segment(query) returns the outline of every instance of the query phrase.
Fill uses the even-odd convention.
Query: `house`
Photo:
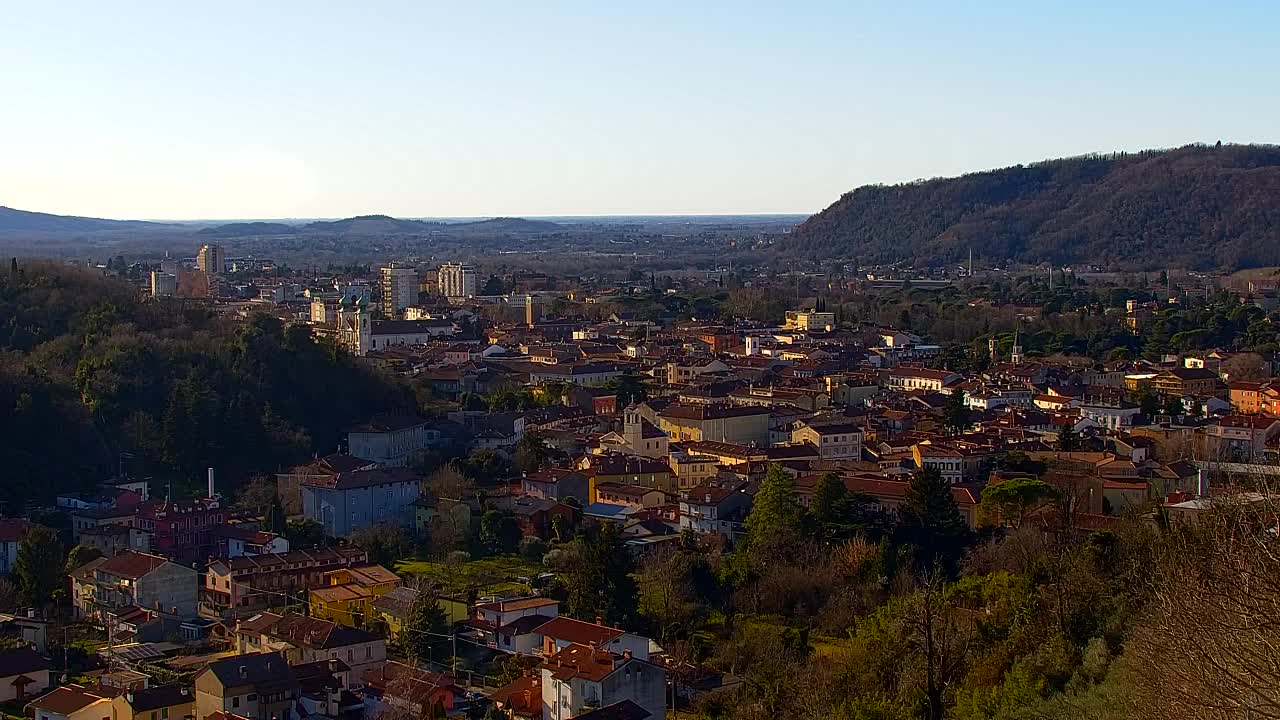
[[[273,533],[237,526],[229,525],[214,529],[213,534],[217,543],[218,550],[217,557],[229,559],[251,555],[261,555],[286,553],[290,550],[288,538]]]
[[[411,415],[376,415],[367,422],[352,428],[348,432],[348,451],[352,456],[373,462],[385,467],[403,467],[409,464],[412,458],[440,442],[441,434],[437,429],[429,428],[426,420]]]
[[[791,435],[791,442],[798,444],[806,443],[816,447],[822,459],[843,459],[848,458],[861,459],[863,433],[860,427],[850,422],[814,422],[798,421]]]
[[[368,709],[371,717],[377,717],[380,712],[388,710],[414,718],[429,718],[453,716],[455,697],[462,692],[453,675],[424,670],[396,661],[389,661],[379,668],[369,670],[360,675],[366,685],[366,698],[371,696],[377,700]]]
[[[82,532],[86,530],[111,525],[132,525],[137,507],[88,507],[83,509],[75,509],[68,513],[70,518],[73,544],[80,544]]]
[[[116,524],[111,524],[85,528],[81,530],[79,544],[97,549],[105,556],[112,556],[127,550],[132,550],[140,552],[150,552],[150,534],[139,528]]]
[[[529,655],[539,653],[543,646],[543,638],[538,629],[559,615],[559,602],[553,599],[538,597],[528,597],[482,604],[476,607],[476,616],[467,624],[478,632],[493,647],[504,652]]]
[[[400,577],[379,565],[335,569],[324,574],[327,585],[309,590],[308,602],[309,612],[312,617],[358,628],[363,626],[376,615],[373,604],[376,599],[400,585]]]
[[[665,460],[613,453],[599,455],[586,455],[579,461],[579,468],[587,473],[589,478],[588,489],[589,496],[594,496],[596,487],[604,483],[626,484],[658,489],[667,492],[674,492],[675,488],[671,476],[671,467]]]
[[[200,605],[201,614],[212,619],[251,614],[274,604],[281,595],[293,595],[326,584],[325,573],[331,570],[368,564],[368,552],[356,547],[343,547],[293,551],[283,554],[261,555],[215,560],[207,567]]]
[[[413,504],[419,497],[421,480],[417,474],[404,468],[377,468],[340,473],[332,476],[308,476],[301,481],[303,514],[309,519],[320,523],[328,537],[340,537],[349,535],[354,531],[385,522],[411,527],[414,519]]]
[[[171,684],[131,690],[112,699],[111,720],[188,720],[195,718],[195,698],[192,688],[181,684]]]
[[[537,631],[543,636],[542,655],[549,657],[574,643],[608,650],[615,653],[631,652],[635,657],[647,660],[649,656],[650,641],[646,638],[615,628],[607,627],[598,617],[595,623],[586,622],[565,616],[558,616],[540,627]]]
[[[110,558],[100,558],[78,570],[87,570],[92,574],[83,582],[73,600],[78,616],[82,618],[98,617],[104,610],[113,610],[130,606],[154,611],[159,614],[174,618],[191,618],[197,614],[199,590],[198,573],[192,568],[177,564],[159,556],[131,551],[126,551]]]
[[[1204,427],[1210,457],[1251,461],[1259,459],[1266,454],[1268,443],[1280,434],[1280,419],[1265,416],[1251,415],[1228,415]]]
[[[308,464],[295,467],[286,472],[277,474],[277,495],[286,512],[291,515],[300,514],[302,510],[302,499],[301,488],[304,480],[317,477],[332,478],[344,473],[375,468],[377,463],[347,454],[335,453],[316,460]]]
[[[1226,389],[1217,372],[1203,368],[1195,368],[1175,367],[1161,371],[1151,378],[1150,383],[1153,390],[1163,396],[1172,395],[1176,397],[1184,397],[1190,395],[1210,395],[1222,398],[1227,398]]]
[[[904,390],[924,390],[934,392],[940,392],[945,387],[960,379],[958,375],[949,371],[924,368],[900,367],[890,371],[887,386],[893,389]]]
[[[672,452],[668,460],[675,476],[676,490],[682,490],[687,489],[708,481],[717,476],[719,471],[719,462],[716,458],[683,452]]]
[[[0,650],[0,702],[21,701],[45,691],[50,685],[50,674],[51,662],[27,646]]]
[[[730,483],[714,482],[693,487],[680,493],[679,508],[680,530],[689,530],[702,535],[717,535],[727,541],[732,541],[751,508],[752,496],[747,492],[748,482]]]
[[[521,489],[525,495],[536,498],[562,501],[571,497],[583,502],[589,495],[589,479],[585,473],[567,468],[545,468],[532,473],[526,473],[521,479]]]
[[[624,410],[624,425],[621,433],[610,432],[599,439],[602,452],[614,452],[653,458],[665,459],[668,454],[669,439],[666,433],[659,429],[639,413],[634,405]]]
[[[636,508],[651,507],[657,507],[665,504],[667,499],[666,493],[656,489],[640,486],[615,483],[598,483],[593,488],[593,493],[590,500],[591,504],[602,503]]]
[[[530,674],[522,675],[507,685],[491,693],[489,697],[497,709],[507,717],[517,720],[541,720],[543,716],[541,684],[541,671]]]
[[[239,654],[266,652],[280,653],[292,664],[318,662],[331,659],[343,661],[357,677],[366,670],[379,668],[386,660],[386,642],[384,638],[364,630],[302,615],[263,612],[239,622],[235,631],[236,649]]]
[[[521,530],[523,536],[549,539],[553,533],[557,517],[567,527],[572,527],[578,510],[572,506],[550,499],[542,500],[527,498],[517,498],[511,505],[511,510]]]
[[[614,703],[597,708],[576,716],[573,720],[645,720],[655,717],[650,712],[628,698]]]
[[[35,525],[26,519],[4,518],[0,520],[0,575],[6,576],[12,573],[17,559],[19,546]]]
[[[280,720],[293,717],[294,706],[301,696],[301,686],[293,670],[280,652],[236,655],[212,662],[194,677],[196,720],[205,720],[223,713],[252,720]]]
[[[610,706],[625,701],[630,701],[655,718],[666,717],[666,674],[663,668],[636,657],[631,653],[617,654],[591,646],[574,643],[547,657],[540,668],[543,720],[566,720],[581,716],[591,710]]]
[[[91,688],[79,685],[69,684],[57,688],[29,702],[25,707],[27,716],[37,720],[104,720],[110,717],[111,707],[111,698],[121,691],[103,687]]]

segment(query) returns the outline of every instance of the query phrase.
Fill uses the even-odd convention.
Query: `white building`
[[[382,314],[387,318],[398,318],[404,309],[417,303],[418,291],[418,279],[415,270],[394,265],[380,268]]]
[[[581,715],[590,710],[607,708],[618,703],[632,703],[649,714],[644,717],[661,718],[666,715],[666,673],[662,667],[634,657],[629,652],[621,655],[579,644],[572,644],[548,658],[541,667],[543,720],[567,720]]]
[[[426,343],[435,338],[452,335],[457,329],[453,322],[448,320],[389,320],[375,321],[371,319],[368,301],[362,297],[354,300],[344,297],[338,303],[338,343],[357,356],[367,355],[370,351],[383,349],[394,346],[417,345]]]
[[[442,295],[449,298],[467,298],[475,296],[477,288],[477,273],[472,265],[461,263],[446,263],[438,269],[438,284]]]

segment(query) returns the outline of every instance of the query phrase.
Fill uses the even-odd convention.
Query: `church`
[[[453,335],[458,328],[451,320],[372,320],[368,299],[363,296],[356,298],[346,296],[338,304],[338,342],[356,356],[365,356],[371,351],[396,346],[419,345],[434,339]]]

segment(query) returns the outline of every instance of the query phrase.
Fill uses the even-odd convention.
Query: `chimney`
[[[215,483],[214,468],[209,467],[207,471],[207,490],[209,499],[215,499]]]

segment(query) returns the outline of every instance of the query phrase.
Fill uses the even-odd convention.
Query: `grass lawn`
[[[445,592],[453,594],[463,594],[472,590],[481,595],[528,588],[524,583],[515,579],[521,577],[532,578],[545,571],[542,565],[518,556],[503,556],[468,561],[460,566],[451,566],[447,563],[416,560],[403,560],[396,563],[394,569],[396,573],[426,577],[441,585]]]

